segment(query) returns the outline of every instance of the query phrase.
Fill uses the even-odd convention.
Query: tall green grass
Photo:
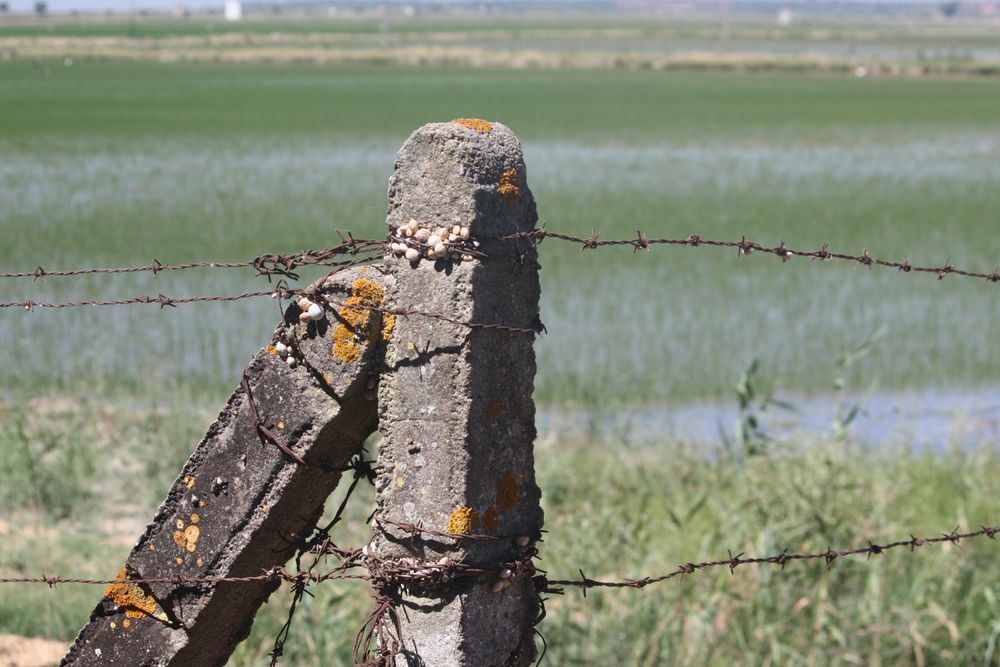
[[[842,441],[775,442],[755,456],[741,450],[708,452],[698,443],[673,440],[642,447],[625,440],[583,442],[559,432],[542,432],[536,454],[547,529],[539,563],[553,577],[623,578],[664,573],[680,563],[726,557],[729,552],[759,555],[850,546],[995,523],[995,499],[1000,490],[996,442],[985,441],[973,451],[955,449],[942,456],[915,453],[900,445],[876,451]],[[702,665],[997,664],[998,604],[994,583],[999,575],[994,543],[985,540],[891,552],[871,560],[845,559],[828,568],[824,563],[791,563],[784,569],[754,566],[703,572],[638,591],[590,591],[585,599],[573,590],[546,600],[547,618],[539,628],[549,644],[547,665]],[[5,492],[0,572],[11,575],[58,574],[112,577],[209,416],[200,406],[182,401],[146,411],[93,398],[79,403],[38,402],[3,407],[0,446],[6,479],[62,479],[56,498],[40,499],[26,487]],[[367,588],[361,583],[331,582],[315,588],[299,609],[283,665],[348,664],[353,636],[372,604]],[[0,631],[70,640],[102,593],[99,588],[67,585],[54,590],[27,586],[0,596]],[[282,588],[262,610],[250,635],[230,664],[263,665],[286,612],[291,592]],[[370,533],[364,522],[373,501],[371,488],[361,487],[334,539],[341,545],[363,544]],[[81,468],[37,449],[53,437],[64,443],[87,440],[93,464]],[[34,454],[30,463],[17,453],[28,447]]]

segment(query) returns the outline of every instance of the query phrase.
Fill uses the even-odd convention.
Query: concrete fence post
[[[535,367],[532,333],[465,326],[418,317],[399,317],[388,345],[379,391],[380,447],[377,474],[377,520],[371,548],[379,559],[410,559],[426,563],[453,561],[488,569],[530,553],[543,521],[533,463],[535,409],[532,396]],[[534,247],[498,240],[503,236],[533,229],[538,220],[518,139],[506,126],[473,118],[432,124],[419,128],[400,149],[389,189],[388,229],[397,244],[384,262],[387,307],[445,313],[455,319],[533,329],[539,326],[539,267]],[[540,607],[530,572],[520,572],[506,580],[454,582],[444,593],[405,587],[395,593],[402,645],[395,664],[439,667],[529,665],[535,656],[533,629]],[[413,526],[454,534],[505,536],[498,540],[471,540],[415,531]]]
[[[248,366],[242,382],[185,465],[153,519],[136,544],[118,578],[153,579],[257,576],[272,568],[285,565],[316,526],[329,493],[337,486],[343,468],[377,426],[375,361],[382,343],[381,315],[372,311],[350,311],[347,317],[327,310],[309,318],[293,303],[276,332],[274,343],[261,350]],[[203,586],[189,583],[119,584],[110,585],[63,661],[62,665],[207,667],[223,665],[240,640],[248,635],[255,612],[281,582],[262,580]],[[381,306],[383,297],[380,271],[369,268],[341,272],[305,290],[318,302],[323,294],[333,301]]]

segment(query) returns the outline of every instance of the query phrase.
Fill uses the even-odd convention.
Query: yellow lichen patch
[[[126,628],[130,627],[131,621],[127,618],[122,621],[122,628]]]
[[[462,506],[458,508],[451,514],[447,528],[447,532],[455,534],[469,534],[478,527],[480,520],[479,514],[474,509]]]
[[[179,519],[177,519],[175,523],[176,527],[178,530],[182,530],[185,526],[183,520]]]
[[[204,559],[200,557],[196,560],[196,564],[198,567],[202,567],[204,564]]]
[[[285,424],[283,421],[279,421],[277,425],[277,426],[280,430],[284,430],[285,426]]]
[[[175,560],[176,565],[181,566],[179,565],[183,565],[184,560],[180,557],[176,557]]]
[[[492,421],[497,421],[501,417],[503,410],[503,406],[498,402],[492,402],[488,407],[488,412],[489,416]]]
[[[192,525],[183,530],[186,543],[185,547],[188,552],[193,553],[196,549],[198,540],[200,536],[200,530],[198,526]]]
[[[499,513],[495,507],[490,507],[483,515],[483,527],[485,532],[489,534],[496,532],[499,526]]]
[[[405,481],[403,477],[399,476],[397,476],[395,480],[396,486],[400,488],[401,488],[405,485]]]
[[[141,618],[154,615],[157,605],[155,599],[136,584],[122,582],[110,584],[104,593],[104,598],[110,601],[123,611],[128,618]],[[127,568],[123,567],[115,578],[122,581],[128,578]]]
[[[270,344],[265,347],[265,349],[269,355],[273,356],[277,355],[277,349],[275,345],[271,344]]]
[[[496,501],[501,511],[507,512],[514,507],[518,502],[520,490],[517,480],[513,475],[505,475],[500,481],[497,488],[496,497]]]
[[[339,323],[333,333],[333,355],[345,363],[353,363],[360,358],[362,345],[370,345],[374,342],[370,328],[372,309],[380,307],[384,301],[384,292],[379,284],[364,278],[357,278],[353,284],[351,296],[346,300],[339,312]],[[383,328],[382,337],[386,335]]]
[[[184,484],[188,490],[194,487],[196,477],[189,475],[184,478]]]
[[[382,331],[381,335],[382,341],[387,342],[391,339],[393,330],[396,323],[396,316],[393,314],[383,314],[382,327]]]
[[[451,121],[480,133],[487,133],[491,131],[493,127],[491,122],[482,119],[472,118],[458,118]]]
[[[331,383],[331,379],[329,375],[325,373],[323,373],[322,378],[325,384],[330,385]]]
[[[195,551],[197,546],[197,542],[200,536],[200,530],[198,526],[194,525],[190,525],[182,530],[177,530],[173,532],[172,539],[177,546],[191,553]],[[183,526],[183,522],[178,521],[179,526]],[[193,520],[198,515],[192,515]]]
[[[190,519],[191,523],[194,524],[198,523],[200,520],[200,516],[197,514],[191,514]]]
[[[497,191],[504,200],[509,203],[516,201],[521,197],[521,191],[518,182],[518,174],[515,168],[510,168],[503,172],[497,184]]]

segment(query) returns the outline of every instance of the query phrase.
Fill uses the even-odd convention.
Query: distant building
[[[241,0],[225,0],[224,16],[227,21],[240,21],[242,18],[242,4]]]

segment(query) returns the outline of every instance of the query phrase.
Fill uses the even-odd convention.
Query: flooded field
[[[394,153],[413,129],[428,121],[482,116],[509,124],[521,138],[541,220],[552,230],[604,238],[691,236],[819,248],[990,271],[1000,260],[1000,89],[992,79],[877,78],[644,71],[540,71],[80,62],[0,62],[0,271],[245,259],[337,243],[337,228],[379,237]],[[546,520],[544,566],[555,575],[618,578],[652,574],[702,559],[855,545],[996,522],[1000,357],[997,284],[793,259],[699,247],[586,251],[547,239],[542,245],[542,317],[549,333],[537,340],[539,425],[536,458]],[[270,339],[278,308],[267,298],[224,305],[0,310],[0,574],[113,576],[176,472],[235,385],[244,360]],[[640,594],[618,591],[552,598],[543,628],[551,664],[859,664],[876,655],[886,664],[996,664],[998,566],[993,545],[985,541],[826,567],[823,563],[686,578]],[[251,270],[0,280],[0,301],[226,294],[268,288]],[[354,632],[371,608],[366,587],[329,585],[302,602],[283,665],[348,664]],[[44,586],[0,597],[0,632],[68,641],[87,617],[100,591],[60,585],[57,598]],[[289,606],[287,589],[273,596],[231,664],[264,666]],[[373,491],[363,484],[336,539],[342,544],[364,544]],[[753,382],[739,379],[756,360]]]
[[[725,396],[741,369],[759,358],[782,389],[822,395],[829,388],[836,356],[884,325],[888,333],[854,378],[888,388],[971,387],[1000,378],[1000,341],[988,333],[998,313],[993,285],[957,278],[945,279],[797,260],[787,263],[710,248],[657,248],[646,254],[609,248],[581,255],[576,247],[549,241],[542,246],[543,318],[549,332],[539,340],[538,399],[550,405],[642,405]],[[598,136],[587,142],[525,140],[528,171],[543,223],[554,230],[586,235],[596,228],[604,238],[633,237],[637,228],[654,236],[757,240],[811,251],[828,241],[833,249],[936,265],[944,262],[989,272],[1000,255],[1000,237],[989,232],[1000,204],[1000,142],[992,132],[953,131],[883,138],[864,126],[837,130],[842,139],[812,142],[800,135],[737,142],[660,140],[639,146]],[[11,153],[0,165],[0,219],[11,234],[4,250],[9,269],[64,268],[204,260],[232,261],[336,243],[338,228],[368,237],[381,235],[386,183],[400,138],[363,141],[282,139],[132,140],[121,146],[100,145],[90,139],[66,139],[44,154]],[[71,386],[77,382],[141,385],[149,378],[226,389],[252,351],[268,340],[279,310],[265,300],[186,306],[161,312],[154,307],[26,312],[6,310],[0,341],[12,354],[6,370],[16,386]],[[0,300],[73,300],[103,296],[230,294],[266,288],[267,282],[245,269],[121,276],[8,280],[0,285]]]

